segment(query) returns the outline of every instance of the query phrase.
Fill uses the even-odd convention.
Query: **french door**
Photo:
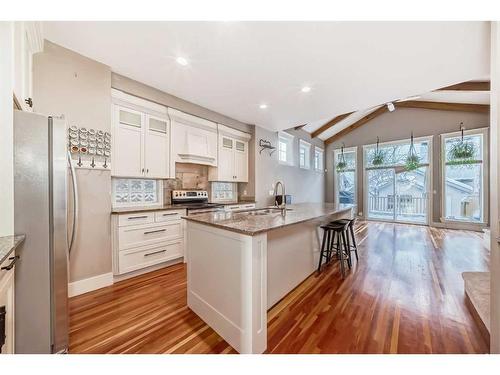
[[[369,146],[365,146],[365,193],[366,211],[368,219],[421,224],[428,224],[429,219],[430,175],[429,158],[430,140],[416,144],[420,156],[421,164],[417,169],[408,171],[403,164],[409,148],[409,141],[393,142],[389,144],[383,144],[380,148],[385,155],[385,159],[382,165],[374,166],[370,161],[371,151]]]

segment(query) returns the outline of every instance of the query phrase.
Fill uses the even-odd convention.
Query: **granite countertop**
[[[169,204],[168,205],[158,206],[148,206],[126,207],[118,207],[112,208],[111,213],[114,214],[137,213],[143,212],[165,210],[172,210],[185,209],[189,207],[189,205],[177,204],[173,205]],[[220,203],[223,205],[252,204],[257,203],[254,201],[240,201],[233,203]]]
[[[123,207],[118,207],[112,208],[111,214],[135,213],[151,211],[170,210],[174,210],[185,209],[189,206],[185,205],[177,204],[175,205],[152,206]]]
[[[263,215],[256,215],[251,213],[260,210],[252,210],[240,212],[217,212],[194,215],[185,218],[186,220],[208,225],[231,231],[248,235],[254,235],[290,225],[299,223],[334,214],[348,211],[352,209],[353,205],[338,205],[327,203],[304,203],[286,206],[292,210],[288,210],[285,217],[281,216],[280,210]]]
[[[0,264],[4,262],[9,256],[16,247],[22,243],[25,239],[25,235],[12,235],[8,236],[0,237]]]

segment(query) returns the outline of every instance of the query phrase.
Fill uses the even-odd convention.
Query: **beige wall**
[[[12,68],[13,48],[12,41],[13,27],[12,22],[0,22],[0,49],[1,53],[0,60],[0,166],[0,227],[0,237],[13,234],[14,228],[14,207],[13,184],[13,93]]]
[[[64,114],[67,126],[73,125],[109,131],[111,122],[111,99],[110,95],[111,79],[110,68],[45,40],[44,51],[35,55],[33,65],[34,110],[39,113],[50,115]],[[72,253],[70,265],[70,281],[75,281],[107,273],[112,272],[110,221],[111,204],[110,193],[110,171],[77,170],[77,178],[79,190],[79,230],[77,234],[75,247]]]
[[[163,105],[218,123],[222,124],[253,135],[255,126],[247,124],[241,122],[213,111],[164,92],[142,83],[112,72],[111,79],[111,84],[113,88],[157,103]],[[250,161],[249,172],[249,183],[239,183],[239,191],[242,196],[245,191],[247,196],[253,196],[255,189],[255,181],[254,168],[252,168],[253,156],[250,151],[249,157]],[[253,137],[250,143],[250,149],[253,142]]]
[[[500,135],[499,131],[500,123],[500,115],[499,111],[500,101],[500,22],[492,22],[491,39],[492,44],[491,57],[491,97],[490,148],[491,152],[490,173],[490,194],[491,198],[490,211],[490,242],[491,246],[490,253],[490,315],[491,319],[490,326],[490,349],[491,353],[500,354],[500,248],[498,240],[500,236],[499,220],[500,214],[499,185],[499,157]]]
[[[278,153],[277,149],[270,157],[268,149],[260,153],[259,139],[270,140],[272,145],[277,147],[278,141],[278,133],[269,131],[257,126],[255,128],[255,141],[254,150],[255,158],[254,162],[255,166],[255,198],[259,207],[270,205],[274,204],[274,198],[268,192],[273,189],[275,182],[282,179],[286,186],[286,193],[292,195],[292,203],[309,202],[324,202],[324,197],[325,177],[324,173],[315,171],[314,169],[306,170],[298,167],[298,147],[299,139],[303,139],[324,149],[324,145],[321,140],[317,139],[312,140],[309,134],[301,130],[291,130],[287,132],[294,135],[294,145],[293,150],[294,162],[294,166],[281,165],[278,161]],[[314,147],[311,147],[311,163],[312,161],[313,151]]]
[[[345,143],[345,147],[360,146],[367,144],[374,144],[378,135],[381,142],[393,141],[409,138],[412,130],[415,137],[433,136],[433,149],[432,153],[433,163],[433,204],[432,221],[440,222],[441,193],[440,162],[440,134],[458,131],[460,122],[468,129],[489,127],[489,115],[485,114],[458,112],[400,108],[393,112],[389,112],[380,116],[336,141],[328,146],[326,156],[327,164],[326,201],[334,202],[334,177],[333,150],[341,147],[342,143]],[[364,212],[363,201],[363,186],[362,147],[358,147],[358,171],[357,175],[358,189],[357,199],[359,212]]]

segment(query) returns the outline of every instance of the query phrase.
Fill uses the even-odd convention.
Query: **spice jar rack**
[[[111,133],[100,130],[74,126],[70,126],[68,129],[68,147],[72,157],[75,162],[74,164],[75,168],[103,170],[111,170]]]

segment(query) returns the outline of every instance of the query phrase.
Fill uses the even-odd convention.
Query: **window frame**
[[[316,146],[314,146],[313,159],[313,169],[317,172],[324,173],[325,171],[325,153],[323,148]],[[317,168],[315,164],[316,162],[316,154],[319,152],[321,155],[321,163],[320,168]]]
[[[279,163],[284,165],[293,166],[294,164],[294,154],[293,150],[294,142],[294,136],[288,133],[284,132],[279,132],[278,135],[278,159]],[[286,153],[287,160],[282,160],[281,157],[281,143],[286,143],[287,146]]]
[[[311,154],[312,144],[302,139],[299,139],[299,149],[298,147],[299,152],[298,154],[299,158],[299,162],[298,164],[300,169],[310,170],[311,168]],[[304,160],[304,165],[301,165],[301,152],[303,148],[305,149]]]
[[[482,208],[480,221],[470,221],[448,218],[446,218],[446,185],[445,181],[446,171],[446,140],[449,138],[454,138],[461,135],[461,131],[440,134],[441,143],[440,152],[441,163],[440,161],[441,203],[441,212],[440,219],[442,223],[462,223],[468,225],[476,225],[485,226],[489,221],[489,161],[489,128],[483,128],[464,130],[464,136],[473,135],[481,135],[482,137],[482,163],[482,185],[481,204]]]
[[[155,207],[157,206],[162,207],[164,202],[163,180],[159,179],[147,178],[127,178],[113,177],[111,183],[111,194],[112,206],[113,208],[126,207]],[[116,202],[116,190],[115,188],[116,180],[121,180],[151,180],[155,181],[157,193],[156,193],[158,198],[156,202],[143,202],[145,201],[137,202],[132,202],[120,203]]]
[[[355,192],[354,197],[354,205],[357,206],[358,204],[358,154],[358,146],[352,146],[354,147],[344,148],[344,153],[349,152],[354,152],[354,161],[355,165],[354,170],[354,188]],[[341,148],[333,149],[333,159],[334,187],[334,203],[338,205],[339,204],[338,193],[338,182],[337,184],[338,177],[338,173],[336,169],[336,155],[341,153]]]

